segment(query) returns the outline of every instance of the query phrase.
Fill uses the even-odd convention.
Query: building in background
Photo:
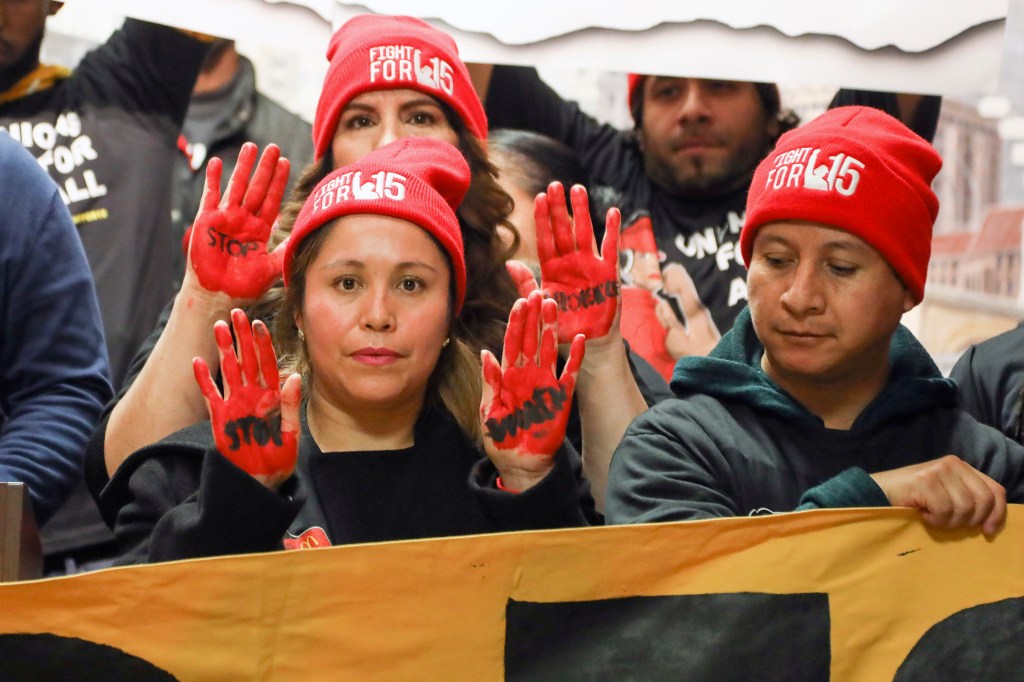
[[[1021,288],[1022,274],[1022,225],[1024,221],[1024,203],[1021,196],[1006,195],[1006,172],[1021,173],[1021,166],[1003,162],[1018,141],[1001,137],[999,122],[979,115],[977,105],[946,98],[934,143],[944,158],[944,167],[933,185],[941,204],[933,241],[933,250],[925,301],[904,319],[945,372],[967,347],[1015,327],[1024,316],[1024,293]]]
[[[948,370],[967,347],[1015,327],[1024,316],[1024,292],[1021,287],[1022,278],[1021,249],[1024,226],[1024,207],[993,206],[989,208],[977,229],[935,236],[925,300],[916,312],[916,325],[912,328],[943,370]]]
[[[1000,202],[1002,145],[996,121],[981,117],[975,105],[945,97],[934,144],[943,158],[943,168],[932,187],[940,199],[940,210],[933,233],[937,236],[976,230],[981,226],[988,208]]]

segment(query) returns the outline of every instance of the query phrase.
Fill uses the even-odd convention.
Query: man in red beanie
[[[661,269],[684,268],[696,286],[698,305],[709,310],[718,332],[725,333],[747,302],[747,285],[737,240],[743,223],[746,194],[754,168],[770,151],[779,135],[796,126],[798,117],[782,108],[778,89],[774,84],[677,77],[630,75],[629,100],[636,128],[626,132],[588,117],[575,104],[564,101],[538,78],[536,70],[511,66],[476,66],[471,69],[492,128],[520,128],[543,133],[568,145],[579,155],[594,185],[610,185],[627,199],[622,211],[625,217],[640,209],[650,214],[658,249],[665,254]],[[840,91],[834,103],[861,103],[879,107],[914,123],[913,128],[928,139],[934,134],[939,98],[926,98],[924,106],[916,106],[919,99],[880,93]]]
[[[662,402],[634,421],[612,459],[606,514],[611,523],[631,523],[729,516],[820,507],[903,506],[919,509],[925,522],[943,527],[978,526],[992,536],[1003,522],[1007,501],[1024,502],[1024,448],[958,408],[955,383],[943,377],[921,345],[899,322],[923,297],[937,199],[930,186],[942,163],[932,146],[889,115],[866,107],[841,107],[784,136],[754,172],[739,246],[748,269],[749,306],[708,357],[686,357],[677,364],[672,383],[676,398]]]

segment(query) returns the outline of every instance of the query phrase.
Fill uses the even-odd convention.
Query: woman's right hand
[[[298,374],[291,374],[281,388],[274,349],[269,332],[261,320],[254,320],[251,326],[243,310],[234,309],[231,316],[238,346],[237,356],[227,323],[219,320],[214,326],[224,386],[223,398],[212,378],[207,362],[198,356],[192,361],[195,378],[205,398],[211,419],[215,443],[221,454],[272,490],[276,490],[293,472],[297,457],[301,379]]]
[[[186,272],[186,283],[193,279],[205,292],[225,294],[239,304],[255,300],[265,293],[280,275],[283,260],[284,243],[271,253],[267,252],[267,245],[286,188],[290,165],[287,159],[281,158],[279,148],[272,144],[265,149],[254,174],[250,177],[258,151],[256,144],[246,143],[240,150],[237,164],[228,185],[226,196],[221,200],[220,186],[223,162],[218,158],[212,158],[207,165],[205,187],[199,211],[191,231]]]

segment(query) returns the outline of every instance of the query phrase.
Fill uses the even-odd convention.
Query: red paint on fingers
[[[227,323],[215,323],[215,334],[221,358],[221,373],[224,384],[223,398],[214,383],[206,362],[198,357],[193,360],[194,374],[209,407],[215,444],[219,452],[237,466],[267,485],[273,486],[281,483],[291,475],[297,458],[298,422],[301,383],[296,375],[289,376],[283,390],[278,383],[279,379],[274,352],[267,329],[259,320],[250,325],[245,313],[235,308],[231,316],[239,348],[236,354]]]
[[[207,171],[207,184],[200,211],[193,225],[189,249],[189,263],[200,285],[208,291],[224,293],[237,300],[253,300],[262,295],[280,275],[281,257],[267,252],[267,245],[287,181],[289,166],[275,145],[269,145],[262,157],[250,183],[249,175],[257,152],[255,145],[248,143],[240,150],[238,163],[230,181],[226,198],[220,202],[219,190],[221,164],[219,159],[211,159]]]
[[[564,191],[559,183],[552,183],[546,195],[539,195],[535,204],[535,218],[537,222],[538,246],[541,261],[542,287],[545,297],[555,300],[559,311],[559,343],[569,343],[579,333],[589,339],[605,337],[610,331],[619,307],[618,239],[619,217],[617,211],[609,211],[606,234],[602,247],[602,256],[596,253],[586,191],[582,186],[573,186],[571,193],[575,219],[569,217],[565,204]]]

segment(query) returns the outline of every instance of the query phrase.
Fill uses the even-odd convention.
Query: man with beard
[[[533,130],[562,141],[578,153],[593,183],[611,186],[625,197],[624,216],[639,210],[650,214],[658,250],[665,255],[661,270],[682,268],[694,282],[699,301],[680,300],[675,310],[708,310],[719,333],[726,333],[747,301],[745,271],[738,247],[747,189],[755,167],[770,152],[779,136],[797,125],[798,117],[781,107],[779,91],[775,84],[631,74],[628,79],[630,108],[636,127],[625,132],[587,116],[573,103],[565,102],[529,68],[474,65],[473,76],[484,103],[491,126]],[[831,106],[850,104],[871,105],[898,116],[928,140],[934,135],[940,99],[840,90]],[[689,329],[689,321],[681,318],[682,327]],[[622,332],[629,341],[629,329]]]

